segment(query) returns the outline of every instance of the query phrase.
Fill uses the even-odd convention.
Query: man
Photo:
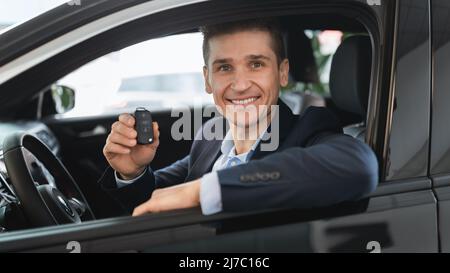
[[[204,39],[203,50],[205,65],[203,69],[206,91],[213,96],[216,106],[226,119],[230,128],[224,140],[206,140],[199,137],[213,126],[217,119],[206,122],[194,141],[188,156],[163,169],[154,172],[149,166],[157,151],[159,140],[158,125],[154,122],[155,142],[148,145],[137,145],[133,116],[123,113],[113,126],[104,148],[104,154],[111,167],[100,180],[101,186],[135,216],[149,213],[201,206],[202,212],[207,215],[223,211],[236,211],[284,207],[309,208],[330,205],[345,201],[360,199],[375,189],[378,181],[378,167],[375,155],[366,144],[343,134],[337,118],[325,108],[311,107],[301,116],[295,116],[284,103],[279,100],[279,88],[288,84],[289,62],[285,57],[283,41],[276,23],[268,20],[251,20],[212,26],[203,28]],[[271,129],[272,133],[279,127],[279,146],[273,151],[263,150],[263,136]],[[232,117],[251,108],[266,108],[261,114],[251,114],[240,120]],[[274,126],[272,108],[272,106],[280,106],[276,117],[280,126]],[[257,138],[244,137],[256,131]]]

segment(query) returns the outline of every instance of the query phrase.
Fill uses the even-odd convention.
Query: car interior
[[[33,154],[27,156],[29,166],[33,171],[34,183],[46,183],[53,178],[67,180],[72,185],[63,194],[72,198],[67,202],[81,213],[81,221],[106,218],[118,216],[116,204],[96,183],[107,167],[107,163],[102,154],[103,146],[112,124],[118,117],[114,115],[80,118],[58,118],[48,85],[34,96],[24,106],[19,107],[0,123],[0,141],[4,141],[7,136],[16,131],[24,131],[38,138],[62,164],[58,164],[57,160],[43,160],[40,155],[50,156],[43,146],[32,138],[16,137],[15,140],[24,142],[34,148]],[[339,30],[346,34],[343,40],[332,57],[329,79],[329,92],[319,94],[292,89],[286,92],[285,101],[296,114],[301,114],[308,106],[318,106],[327,107],[336,113],[340,119],[345,133],[355,138],[365,141],[365,125],[370,87],[372,63],[372,46],[371,39],[364,26],[351,18],[340,16],[333,16],[327,15],[292,16],[279,17],[282,24],[287,53],[290,63],[290,78],[292,82],[317,83],[321,81],[317,62],[311,38],[305,35],[305,30]],[[7,173],[3,157],[0,151],[0,189],[0,226],[10,230],[17,230],[39,225],[26,214],[21,211],[21,206],[15,203],[14,187],[11,182],[11,173]],[[158,169],[168,165],[188,154],[192,140],[175,141],[169,137],[160,138],[159,152],[152,164],[152,169]],[[171,117],[171,109],[152,112],[153,119],[158,122],[162,136],[170,136],[171,127],[178,117]],[[78,64],[62,69],[56,77],[60,78],[91,60],[99,57],[109,50],[104,49],[79,60]],[[111,46],[109,52],[128,46],[130,41]],[[4,143],[3,151],[6,146],[13,147],[18,143]],[[198,31],[195,29],[181,31],[186,33]],[[14,175],[20,177],[19,172],[25,169],[18,169]],[[60,217],[60,224],[68,222]],[[76,203],[79,198],[83,201],[81,205]],[[140,40],[149,39],[143,35]],[[138,39],[134,38],[132,42],[136,43]],[[80,211],[89,211],[84,214]]]

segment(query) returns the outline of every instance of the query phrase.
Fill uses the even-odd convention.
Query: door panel
[[[229,223],[230,226],[241,226],[241,232],[229,232],[220,229],[216,232],[221,235],[197,241],[177,244],[149,247],[144,251],[151,252],[273,252],[369,252],[374,250],[371,245],[379,246],[381,252],[438,252],[437,219],[436,199],[430,189],[412,192],[373,197],[369,199],[365,213],[356,212],[358,205],[354,203],[345,208],[343,213],[338,211],[342,208],[337,207],[324,210],[332,214],[315,211],[303,212],[303,217],[309,214],[313,214],[317,221],[307,221],[250,230],[245,231],[241,223]],[[340,213],[344,216],[331,216]],[[262,226],[260,221],[257,226]]]
[[[438,202],[439,235],[441,251],[445,253],[450,253],[450,219],[449,215],[450,211],[450,186],[437,188],[436,187],[435,191]],[[448,185],[450,185],[450,180],[448,176],[446,179]]]

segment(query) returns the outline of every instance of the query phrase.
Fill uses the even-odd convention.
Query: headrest
[[[332,99],[338,108],[345,111],[354,113],[365,117],[367,110],[370,83],[370,79],[372,59],[370,36],[357,35],[359,36],[352,36],[344,40],[337,50],[332,61],[330,75],[330,90]]]
[[[290,74],[293,79],[298,82],[311,83],[319,83],[318,71],[310,39],[306,36],[303,30],[296,30],[294,31],[290,31],[286,34],[285,39],[287,54],[290,64]]]

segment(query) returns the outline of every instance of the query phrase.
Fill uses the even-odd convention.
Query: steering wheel
[[[95,219],[94,215],[81,191],[74,180],[60,160],[54,155],[46,145],[33,135],[23,132],[19,132],[7,136],[3,145],[4,157],[6,168],[15,192],[26,217],[33,226],[46,226],[71,223],[79,223],[83,221]]]

